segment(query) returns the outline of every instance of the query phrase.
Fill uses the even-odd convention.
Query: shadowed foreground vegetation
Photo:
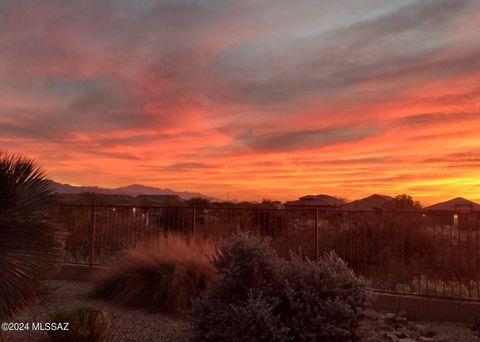
[[[218,253],[212,261],[219,275],[218,281],[214,282],[205,296],[197,301],[192,312],[193,329],[193,339],[197,341],[330,341],[358,341],[357,331],[363,310],[371,303],[372,295],[367,282],[362,278],[356,276],[336,254],[327,254],[316,263],[293,256],[289,260],[279,257],[267,241],[244,234],[238,234],[222,244]]]
[[[57,228],[49,219],[46,213],[49,205],[49,197],[51,190],[45,179],[44,173],[34,161],[18,156],[5,153],[0,151],[0,312],[0,322],[8,321],[17,312],[36,302],[37,298],[37,288],[40,281],[45,279],[59,264],[62,254],[61,236]]]

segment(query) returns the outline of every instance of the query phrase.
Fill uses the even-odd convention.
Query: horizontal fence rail
[[[168,232],[174,232],[214,239],[226,238],[238,231],[248,231],[255,235],[269,237],[273,246],[280,255],[287,257],[292,253],[314,260],[333,250],[357,273],[369,279],[375,290],[400,293],[450,298],[459,298],[480,301],[480,261],[479,244],[480,216],[476,213],[463,213],[387,212],[328,210],[317,208],[295,208],[281,209],[259,208],[220,208],[85,206],[56,205],[53,209],[53,218],[64,227],[67,233],[65,262],[92,265],[104,265],[130,248]]]

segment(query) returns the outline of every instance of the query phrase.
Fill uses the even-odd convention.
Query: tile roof
[[[357,200],[344,205],[341,209],[348,210],[363,210],[367,211],[383,209],[385,206],[393,200],[393,198],[389,196],[383,195],[375,194],[368,197]]]
[[[310,195],[304,196],[299,198],[299,200],[286,202],[285,205],[288,206],[305,206],[326,207],[337,208],[341,206],[343,202],[337,198],[332,196],[323,194],[317,195]]]
[[[443,202],[441,202],[425,208],[425,210],[432,211],[460,211],[465,210],[480,211],[480,204],[474,202],[460,197],[459,197]]]

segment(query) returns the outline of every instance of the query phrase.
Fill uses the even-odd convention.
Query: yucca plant
[[[34,161],[20,156],[0,151],[0,322],[8,320],[18,311],[35,302],[37,298],[36,289],[39,281],[44,279],[59,263],[61,255],[61,245],[57,228],[50,221],[47,214],[51,189],[43,171]]]

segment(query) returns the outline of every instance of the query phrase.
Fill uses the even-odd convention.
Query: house
[[[480,204],[474,202],[460,197],[459,197],[443,202],[441,202],[425,208],[426,211],[431,212],[458,212],[456,213],[465,212],[480,212]]]
[[[85,193],[77,195],[61,194],[65,202],[64,203],[74,206],[89,206],[93,205],[98,206],[119,206],[117,207],[126,206],[135,206],[135,200],[132,196],[125,195],[103,194],[93,193]]]
[[[258,207],[262,208],[271,209],[284,209],[284,206],[281,201],[265,200],[259,204]]]
[[[78,194],[55,193],[54,193],[50,195],[53,202],[53,203],[63,205],[70,204],[81,199],[82,195]]]
[[[329,209],[339,209],[344,203],[343,201],[335,197],[323,194],[317,195],[307,195],[299,198],[299,200],[287,202],[284,204],[286,208],[303,208],[308,207],[324,209],[328,210]]]
[[[136,205],[145,207],[152,206],[183,206],[184,202],[180,196],[176,195],[138,195],[135,199]]]
[[[432,218],[434,224],[441,225],[448,225],[467,229],[473,225],[478,225],[480,218],[480,204],[460,197],[459,197],[443,202],[441,202],[425,208],[425,210]]]
[[[380,211],[384,209],[386,205],[388,205],[394,199],[390,196],[375,194],[368,197],[356,200],[342,206],[342,210],[353,211]]]

